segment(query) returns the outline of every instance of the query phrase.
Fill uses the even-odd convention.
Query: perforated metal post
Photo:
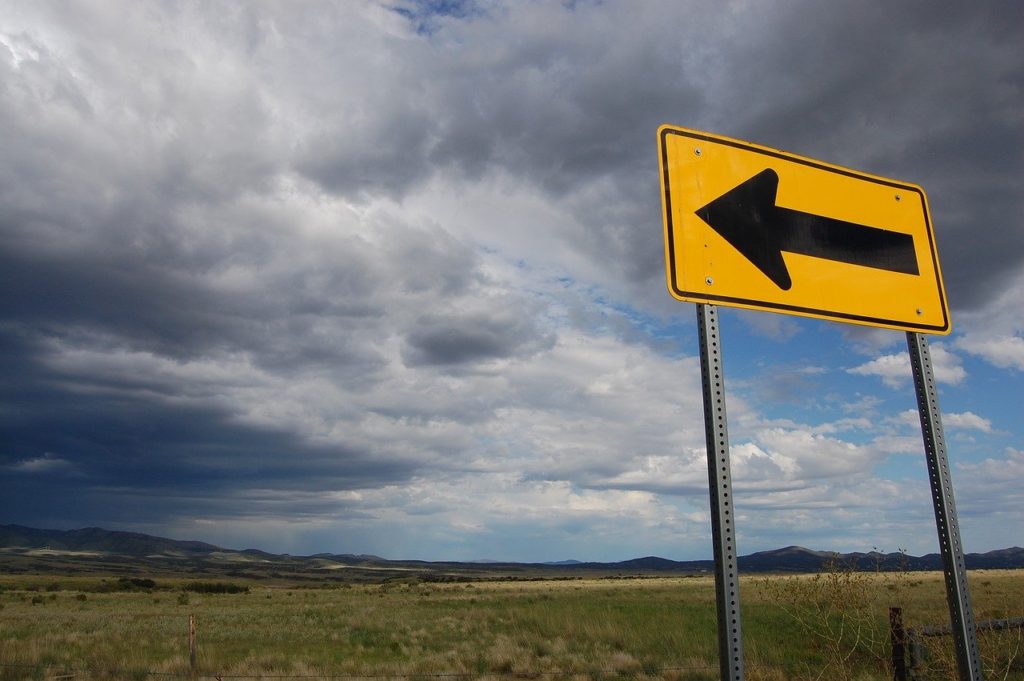
[[[941,554],[943,559],[945,581],[960,681],[981,681],[983,677],[977,643],[974,620],[969,597],[966,568],[957,517],[941,418],[927,338],[920,334],[908,331],[907,339],[915,385]]]
[[[743,659],[740,617],[738,568],[735,534],[735,516],[733,502],[723,368],[717,308],[707,304],[697,304],[697,311],[702,377],[713,546],[714,554],[721,680],[738,681],[743,680]]]

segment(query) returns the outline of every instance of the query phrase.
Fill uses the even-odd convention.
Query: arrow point
[[[776,210],[775,203],[779,179],[775,170],[767,168],[697,210],[696,214],[782,290],[790,290],[792,281],[782,255],[782,237],[774,226]]]

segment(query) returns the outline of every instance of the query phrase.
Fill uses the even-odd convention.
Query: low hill
[[[220,574],[258,578],[289,576],[293,578],[321,579],[328,575],[349,581],[374,580],[414,576],[421,579],[444,580],[478,579],[486,577],[537,577],[668,574],[706,574],[714,571],[712,560],[678,561],[652,556],[608,563],[568,561],[538,564],[507,562],[438,562],[384,559],[378,556],[322,553],[310,556],[279,555],[253,549],[238,551],[196,541],[182,541],[136,533],[90,528],[66,531],[38,529],[14,525],[0,525],[0,568],[11,573],[91,571],[109,573],[161,572],[165,573]],[[840,554],[792,546],[738,557],[740,573],[791,572],[816,572],[835,564],[862,570],[941,570],[942,562],[939,553],[922,556],[877,552]],[[1024,567],[1024,549],[1015,547],[966,556],[967,569],[1014,569]]]
[[[14,525],[1,525],[0,530],[0,547],[17,547],[35,549],[48,549],[57,551],[96,552],[135,557],[151,555],[197,556],[222,551],[219,547],[198,541],[180,541],[138,533],[111,531],[93,527],[66,531],[37,529]]]

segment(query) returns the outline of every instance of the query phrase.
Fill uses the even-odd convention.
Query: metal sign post
[[[716,305],[777,312],[906,331],[911,358],[961,681],[981,681],[982,674],[944,438],[927,341],[920,333],[949,334],[952,326],[924,189],[916,185],[877,176],[720,135],[667,125],[658,130],[667,281],[670,294],[680,301],[697,303],[718,617],[721,679],[732,681],[743,679],[737,555],[721,348]]]
[[[972,610],[969,598],[966,568],[955,505],[940,411],[927,338],[915,332],[906,332],[913,373],[937,529],[944,569],[944,574],[960,681],[982,681],[982,673]]]
[[[743,677],[743,660],[740,618],[738,566],[735,536],[735,528],[723,368],[717,307],[707,304],[696,304],[697,312],[702,378],[713,547],[714,551],[716,596],[721,677],[723,681],[741,681]]]

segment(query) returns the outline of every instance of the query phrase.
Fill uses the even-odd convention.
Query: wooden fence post
[[[924,658],[924,652],[920,637],[915,629],[908,629],[907,634],[909,656],[910,657],[908,674],[910,681],[914,681],[919,678],[920,667]]]
[[[902,611],[901,607],[889,607],[890,636],[892,651],[892,657],[893,677],[894,681],[908,681],[906,661],[906,634],[903,623]]]
[[[195,614],[189,614],[189,648],[190,674],[194,677],[197,671],[197,648],[196,627]]]

